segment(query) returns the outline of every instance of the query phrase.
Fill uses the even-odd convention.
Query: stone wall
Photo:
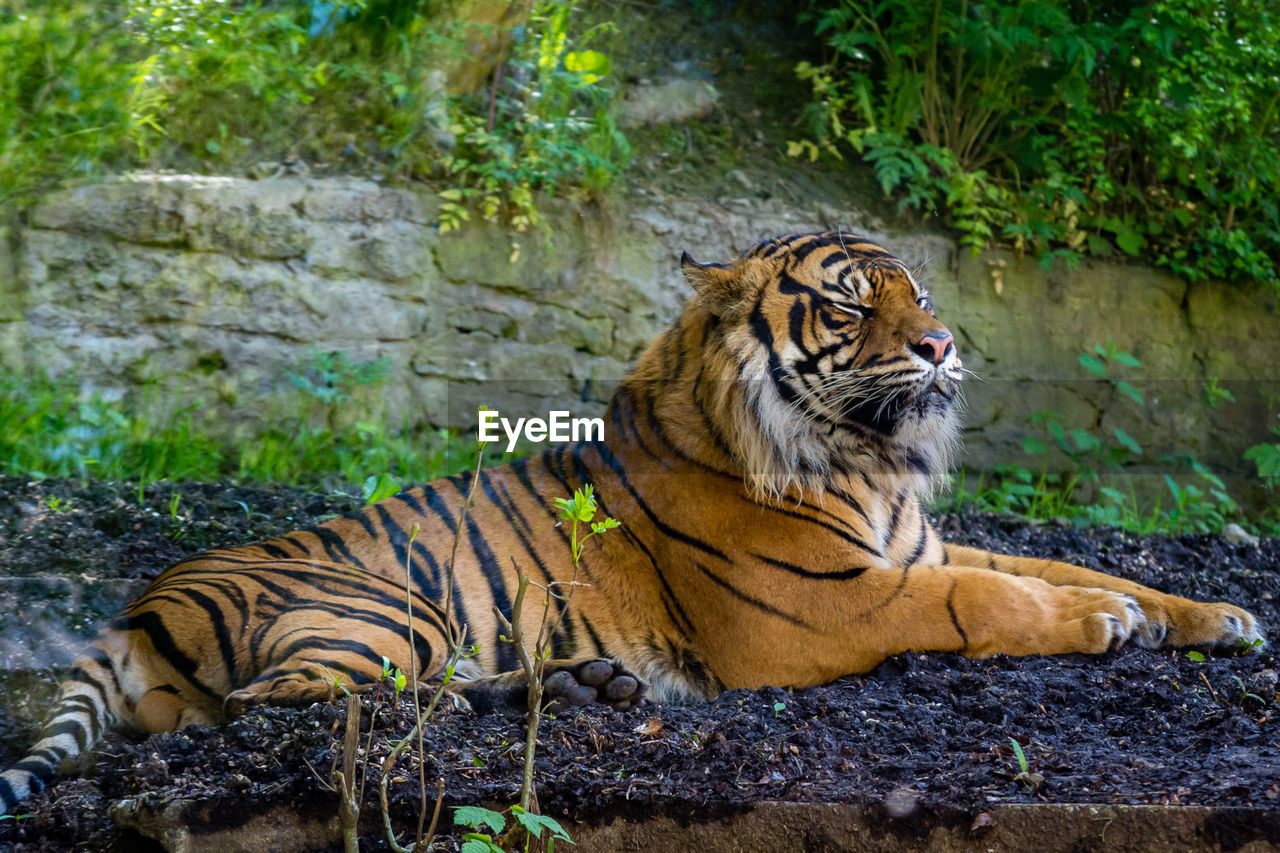
[[[611,205],[551,209],[549,234],[515,234],[485,223],[441,235],[435,195],[352,179],[269,179],[137,175],[48,195],[19,223],[11,218],[0,239],[0,366],[78,376],[85,386],[114,393],[152,382],[157,400],[203,399],[216,423],[250,428],[300,405],[286,378],[314,348],[346,351],[354,360],[389,357],[392,377],[356,414],[467,428],[481,402],[526,417],[557,405],[594,414],[648,339],[676,314],[688,290],[677,267],[681,250],[703,260],[724,260],[766,235],[841,225],[867,234],[851,211],[826,204],[800,211],[772,202],[711,202],[637,195]],[[976,260],[935,234],[877,234],[889,248],[920,268],[968,363],[986,382],[971,382],[966,462],[977,468],[1027,459],[1020,451],[1030,412],[1059,411],[1067,424],[1104,431],[1120,425],[1152,452],[1193,451],[1206,460],[1244,472],[1238,454],[1269,430],[1266,395],[1277,393],[1280,323],[1274,294],[1207,283],[1190,285],[1148,268],[1098,263],[1046,272],[1033,261],[989,252]],[[1090,383],[1077,354],[1110,338],[1145,364],[1129,377],[1147,391],[1146,407],[1137,407],[1104,383]],[[1232,391],[1239,402],[1218,411],[1204,406],[1202,384],[1211,377]]]

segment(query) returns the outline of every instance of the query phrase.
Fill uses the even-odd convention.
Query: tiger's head
[[[843,475],[906,477],[918,491],[930,491],[947,472],[958,433],[962,366],[950,331],[937,319],[929,296],[904,263],[879,246],[841,232],[784,236],[764,241],[727,264],[701,264],[684,255],[681,267],[696,293],[686,310],[686,319],[701,316],[708,327],[703,356],[720,379],[717,406],[729,422],[729,443],[757,493],[779,497],[792,486],[819,492]]]

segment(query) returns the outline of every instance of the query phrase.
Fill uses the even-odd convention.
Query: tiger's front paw
[[[1160,633],[1142,641],[1144,647],[1206,645],[1228,648],[1244,647],[1249,651],[1259,651],[1265,643],[1259,622],[1256,617],[1244,609],[1223,602],[1203,603],[1167,596],[1165,601],[1141,602],[1152,623],[1159,626]]]
[[[559,668],[543,677],[544,697],[549,713],[560,713],[596,702],[609,705],[616,710],[625,710],[640,703],[648,687],[638,676],[628,670],[617,660],[595,659]]]
[[[1097,654],[1118,649],[1135,636],[1141,637],[1148,621],[1137,600],[1129,595],[1105,589],[1063,586],[1054,588],[1059,604],[1057,629],[1047,642],[1059,644],[1053,652],[1072,651]]]

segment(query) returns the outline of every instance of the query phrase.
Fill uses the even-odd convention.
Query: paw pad
[[[609,705],[616,710],[625,710],[641,702],[646,689],[644,683],[617,662],[599,659],[555,671],[544,678],[544,698],[549,712],[558,713],[597,702]]]

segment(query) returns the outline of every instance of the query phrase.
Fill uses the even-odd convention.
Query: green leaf
[[[379,475],[367,477],[363,483],[362,492],[365,505],[374,503],[397,494],[401,489],[402,484],[398,477],[385,473]]]
[[[1144,405],[1144,397],[1141,391],[1126,381],[1121,380],[1116,383],[1116,389],[1130,398],[1139,405]]]
[[[1096,437],[1086,430],[1081,428],[1075,428],[1071,430],[1071,436],[1077,450],[1084,452],[1089,452],[1097,449],[1101,443]]]
[[[1043,454],[1047,452],[1047,447],[1043,441],[1036,437],[1032,436],[1024,436],[1022,440],[1022,448],[1024,453],[1035,455]]]
[[[502,848],[495,844],[490,836],[479,834],[467,834],[462,837],[465,839],[460,848],[460,853],[505,853]]]
[[[1009,739],[1021,772],[1024,773],[1028,772],[1028,763],[1023,750],[1018,742],[1014,738],[1010,737]]]
[[[500,813],[486,808],[475,806],[463,806],[455,808],[454,821],[458,823],[477,828],[487,825],[494,833],[501,832],[506,823],[505,817]]]
[[[1129,255],[1134,256],[1138,255],[1145,241],[1142,235],[1137,231],[1131,228],[1126,227],[1122,230],[1117,232],[1115,241],[1118,247]]]
[[[1095,375],[1101,377],[1105,376],[1106,372],[1106,366],[1101,360],[1087,353],[1081,353],[1078,357],[1078,361],[1086,370]]]
[[[1193,650],[1186,653],[1186,657],[1193,662],[1203,662],[1207,659],[1204,654],[1198,651]]]
[[[206,151],[211,154],[218,154],[221,150],[221,145],[215,140],[210,139],[206,141],[205,146]]]
[[[1116,351],[1111,354],[1111,359],[1123,365],[1134,368],[1141,367],[1141,362],[1128,352],[1122,351]]]
[[[590,75],[597,79],[609,73],[611,69],[611,62],[608,56],[596,50],[584,50],[567,53],[564,58],[565,68],[570,71]]]
[[[513,806],[512,811],[519,823],[531,834],[536,838],[541,838],[542,829],[548,829],[554,838],[572,843],[568,834],[556,820],[547,816],[528,812],[517,806]]]
[[[1135,455],[1142,455],[1142,450],[1140,445],[1126,432],[1120,428],[1114,428],[1114,434],[1117,440],[1126,448]]]
[[[1070,452],[1070,448],[1067,446],[1065,431],[1064,427],[1058,421],[1050,421],[1047,428],[1057,444],[1065,452]]]

